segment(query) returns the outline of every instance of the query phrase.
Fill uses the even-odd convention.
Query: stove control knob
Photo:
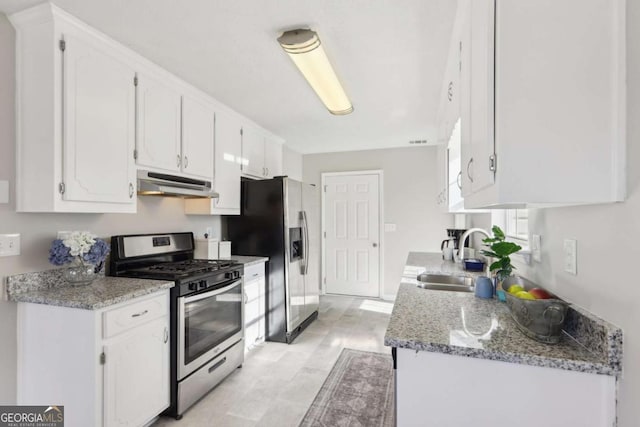
[[[205,280],[201,280],[199,283],[200,288],[206,288],[207,284],[207,281]]]
[[[234,278],[239,278],[240,276],[240,271],[237,270],[233,272],[234,276]]]
[[[190,282],[188,285],[188,289],[191,290],[197,290],[197,288],[198,284],[195,282]]]
[[[233,272],[226,272],[224,276],[226,280],[227,279],[233,279],[234,277]]]

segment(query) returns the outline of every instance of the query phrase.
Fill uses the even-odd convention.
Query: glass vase
[[[63,273],[63,277],[67,283],[73,286],[89,285],[91,283],[95,280],[97,276],[95,272],[95,266],[92,264],[77,260],[73,265],[64,269]]]

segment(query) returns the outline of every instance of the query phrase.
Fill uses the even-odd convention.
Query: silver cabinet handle
[[[266,168],[266,173],[267,177],[269,174],[269,170],[270,169]]]
[[[244,293],[244,303],[247,304],[248,302],[248,297],[246,293]]]
[[[462,176],[462,172],[461,170],[457,176],[456,182],[459,189],[462,190],[461,180]]]
[[[467,174],[469,179],[473,184],[473,178],[471,174],[470,173],[470,168],[473,162],[473,158],[471,158],[468,163],[467,168]]]
[[[166,344],[168,342],[169,336],[168,328],[166,326],[164,329],[164,337],[163,342]]]
[[[133,318],[140,317],[148,313],[148,310],[144,310],[143,312],[135,313],[130,316]]]
[[[186,169],[188,166],[188,158],[185,154],[184,159],[184,168]]]
[[[130,181],[129,186],[129,197],[130,199],[133,198],[134,190],[133,184]]]
[[[178,153],[177,158],[177,167],[180,167],[181,165],[181,157]]]
[[[451,81],[448,86],[447,96],[449,101],[452,101],[453,97],[453,82]]]

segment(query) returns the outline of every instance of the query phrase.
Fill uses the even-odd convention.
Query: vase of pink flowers
[[[103,240],[88,232],[76,232],[68,233],[60,238],[53,241],[49,253],[49,259],[50,263],[60,266],[69,264],[70,266],[63,270],[63,277],[70,285],[86,285],[91,283],[104,266],[104,262],[110,250],[108,244]]]

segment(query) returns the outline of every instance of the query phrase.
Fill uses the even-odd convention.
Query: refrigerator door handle
[[[301,217],[303,224],[303,239],[304,243],[303,254],[303,260],[302,275],[307,275],[308,271],[309,253],[309,238],[308,225],[306,211],[301,211]]]

